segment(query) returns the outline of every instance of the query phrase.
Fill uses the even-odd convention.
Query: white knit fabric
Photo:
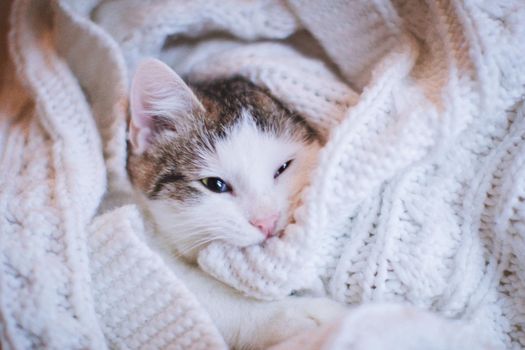
[[[351,304],[379,301],[408,303],[437,315],[392,306],[360,308],[339,323],[280,345],[291,350],[311,338],[310,348],[353,349],[420,348],[433,343],[435,349],[466,348],[525,348],[525,113],[522,105],[525,94],[525,4],[521,1],[299,1],[198,1],[169,0],[147,1],[14,1],[10,7],[9,51],[28,102],[0,121],[0,340],[5,349],[46,348],[221,348],[226,347],[211,320],[183,284],[143,240],[143,225],[134,205],[119,207],[131,190],[125,171],[125,122],[129,72],[143,56],[158,56],[194,80],[240,74],[267,88],[322,129],[327,140],[311,183],[284,237],[242,250],[216,242],[198,256],[203,270],[252,297],[278,299],[296,290],[324,288],[335,299]],[[380,324],[392,331],[380,342],[373,342],[381,328],[355,330],[356,326]]]

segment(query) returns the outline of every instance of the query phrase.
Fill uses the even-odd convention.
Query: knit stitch
[[[301,290],[322,292],[343,303],[396,302],[415,306],[365,306],[352,310],[344,320],[278,345],[278,349],[294,349],[311,339],[310,348],[405,349],[434,345],[436,349],[525,348],[525,250],[525,108],[525,6],[522,1],[375,1],[229,0],[220,2],[171,0],[149,1],[45,1],[15,0],[9,12],[9,54],[25,96],[15,112],[0,121],[0,342],[5,349],[144,348],[225,349],[225,343],[203,308],[163,260],[147,243],[142,217],[130,199],[131,186],[126,175],[126,119],[129,76],[139,60],[147,56],[160,57],[192,81],[239,74],[264,87],[319,128],[326,139],[318,165],[284,236],[242,250],[217,241],[203,250],[197,259],[202,270],[251,297],[273,300]],[[389,331],[382,342],[373,343],[378,331],[371,325],[380,325]]]

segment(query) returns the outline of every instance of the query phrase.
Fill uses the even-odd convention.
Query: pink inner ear
[[[153,116],[150,116],[145,113],[144,102],[147,94],[146,89],[145,76],[148,72],[144,68],[142,64],[137,70],[131,85],[130,102],[131,118],[129,128],[130,141],[133,147],[133,152],[140,154],[144,152],[150,143],[151,132],[153,125]]]
[[[130,139],[134,152],[139,154],[145,151],[149,145],[156,129],[153,124],[156,115],[170,118],[178,125],[183,125],[185,120],[189,118],[196,109],[204,109],[191,90],[173,70],[161,61],[154,59],[147,59],[139,64],[131,85],[130,102],[131,117],[130,126]]]
[[[144,152],[149,144],[150,144],[151,130],[149,127],[144,127],[140,128],[136,126],[132,119],[130,122],[129,129],[130,141],[132,146],[135,153],[140,154]]]

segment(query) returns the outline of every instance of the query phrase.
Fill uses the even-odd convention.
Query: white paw
[[[329,299],[323,298],[290,297],[282,301],[277,302],[272,306],[275,310],[268,319],[265,330],[266,334],[266,341],[264,345],[267,347],[283,341],[301,332],[320,326],[338,319],[344,315],[347,309],[345,306]]]

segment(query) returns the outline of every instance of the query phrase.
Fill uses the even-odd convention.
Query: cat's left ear
[[[141,154],[146,150],[157,133],[162,131],[156,123],[160,117],[173,123],[175,129],[183,128],[185,123],[191,123],[191,117],[196,112],[205,110],[191,90],[177,74],[166,64],[156,59],[150,58],[140,62],[136,71],[131,85],[130,102],[131,118],[129,128],[130,140],[134,153]]]

